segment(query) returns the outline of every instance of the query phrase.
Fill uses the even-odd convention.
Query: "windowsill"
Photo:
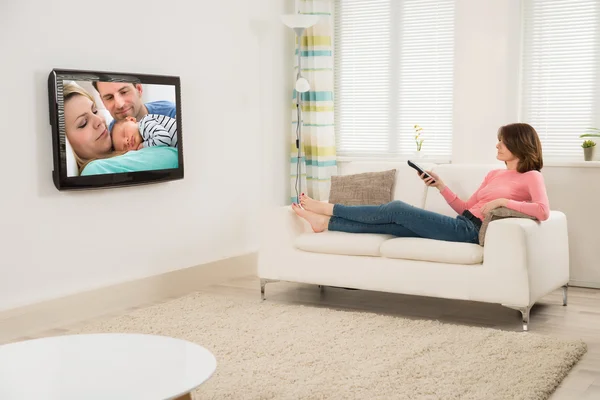
[[[426,156],[419,158],[414,158],[405,156],[393,158],[373,157],[351,157],[337,156],[336,161],[341,163],[346,162],[394,162],[403,163],[410,159],[416,162],[440,164],[447,164],[451,163],[451,160],[442,158],[430,158]]]
[[[544,161],[544,167],[569,167],[582,168],[580,167],[587,168],[600,168],[600,161],[568,161],[552,160]]]
[[[450,164],[453,162],[448,159],[440,159],[424,157],[416,159],[409,157],[386,158],[372,157],[347,157],[337,156],[336,161],[340,163],[349,162],[395,162],[402,163],[410,159],[416,162],[440,164]],[[566,160],[544,160],[544,167],[584,168],[600,168],[600,161]]]

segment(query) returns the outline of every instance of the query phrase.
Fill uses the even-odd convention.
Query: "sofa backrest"
[[[375,172],[396,169],[396,179],[393,198],[395,200],[401,200],[409,204],[423,208],[425,204],[425,197],[427,192],[427,188],[419,177],[414,169],[408,166],[406,162],[366,161],[354,161],[350,162],[343,162],[338,165],[338,175],[348,175],[366,172]],[[435,165],[431,163],[421,162],[416,162],[423,168],[430,171]]]
[[[405,201],[409,204],[454,217],[457,213],[448,205],[436,188],[429,188],[422,183],[415,170],[408,166],[406,162],[394,161],[353,161],[351,162],[343,162],[338,165],[338,175],[347,175],[396,169],[396,179],[393,199]],[[448,187],[462,199],[466,201],[479,187],[487,173],[493,169],[504,168],[504,163],[486,164],[434,164],[423,161],[416,161],[420,166],[427,170],[431,170],[439,175]]]
[[[504,164],[500,163],[496,164],[440,164],[433,167],[432,171],[436,173],[453,192],[462,200],[467,201],[470,197],[480,186],[488,172],[494,169],[504,168]],[[455,216],[456,212],[449,206],[443,197],[436,188],[428,188],[424,208],[428,210],[451,216]]]

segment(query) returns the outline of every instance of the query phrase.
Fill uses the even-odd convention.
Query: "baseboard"
[[[600,282],[581,281],[577,280],[570,280],[569,283],[570,286],[586,288],[600,289]]]
[[[251,253],[141,279],[101,288],[10,310],[0,312],[0,344],[46,331],[74,324],[78,322],[142,305],[149,304],[188,294],[199,290],[203,287],[220,283],[234,278],[252,275],[256,275],[256,253]]]

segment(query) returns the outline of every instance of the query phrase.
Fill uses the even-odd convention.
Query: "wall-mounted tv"
[[[58,190],[103,188],[153,183],[182,179],[184,174],[182,139],[180,77],[173,76],[59,69],[52,69],[48,79],[50,122],[52,128],[54,169],[53,180]]]

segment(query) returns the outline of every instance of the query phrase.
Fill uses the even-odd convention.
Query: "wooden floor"
[[[266,301],[291,304],[298,304],[339,309],[367,311],[413,319],[433,319],[448,323],[472,326],[482,326],[511,331],[521,332],[522,328],[520,312],[497,305],[490,304],[373,292],[326,287],[322,294],[317,286],[280,282],[266,284]],[[569,287],[568,306],[562,307],[562,291],[558,290],[542,299],[531,311],[530,332],[569,338],[581,339],[587,343],[588,351],[553,395],[550,400],[567,399],[600,399],[600,290],[574,287]],[[259,281],[255,276],[230,280],[225,283],[206,287],[203,291],[237,297],[254,299],[260,296]],[[85,322],[80,322],[75,325],[67,326],[20,339],[61,334]]]

